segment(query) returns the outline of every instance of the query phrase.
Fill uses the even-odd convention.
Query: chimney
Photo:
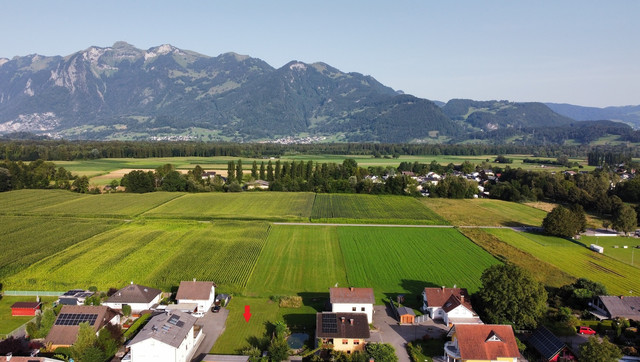
[[[445,286],[441,286],[442,291],[444,292],[445,288]]]
[[[624,297],[624,295],[620,295],[620,299],[623,299]]]
[[[12,357],[12,353],[10,351],[6,356],[6,361],[8,362],[10,361]]]
[[[341,317],[341,322],[344,323],[345,321],[345,317]]]
[[[350,292],[351,291],[354,291],[354,287],[349,287]]]
[[[193,278],[193,282],[196,282],[196,278]]]
[[[131,281],[130,284],[133,285],[133,281]]]
[[[460,297],[461,303],[464,303],[464,295],[461,295]]]
[[[349,321],[351,326],[352,325],[353,327],[354,323],[354,319],[350,319]]]

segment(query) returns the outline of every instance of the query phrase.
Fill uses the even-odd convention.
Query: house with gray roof
[[[185,362],[189,361],[196,350],[204,335],[201,330],[200,326],[196,325],[197,318],[182,312],[177,311],[175,312],[158,314],[151,318],[145,326],[128,344],[130,350],[131,362]]]
[[[158,289],[148,287],[132,283],[119,290],[101,304],[117,310],[122,310],[122,306],[126,304],[130,306],[133,314],[138,314],[143,311],[151,309],[155,305],[159,304],[161,299],[162,291]]]
[[[625,318],[640,321],[640,297],[622,296],[598,296],[590,303],[593,308],[592,314],[593,314],[600,319],[606,319]]]

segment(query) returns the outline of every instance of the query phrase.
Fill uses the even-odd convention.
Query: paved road
[[[433,338],[439,338],[448,331],[446,325],[435,323],[431,320],[427,322],[417,325],[398,325],[397,321],[392,315],[390,308],[386,306],[379,306],[374,306],[373,324],[378,330],[371,333],[371,337],[368,341],[373,342],[388,343],[394,346],[400,362],[410,362],[410,358],[406,350],[406,344],[411,341],[422,338],[426,334]]]
[[[202,326],[202,331],[204,334],[204,338],[198,347],[191,360],[191,362],[200,362],[212,348],[218,338],[222,333],[225,330],[226,322],[229,312],[227,308],[222,308],[219,313],[214,313],[209,310],[204,317],[199,318],[197,324]]]

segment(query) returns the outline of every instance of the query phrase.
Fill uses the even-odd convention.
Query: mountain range
[[[405,142],[461,142],[466,141],[535,142],[550,129],[566,130],[561,138],[550,134],[543,142],[589,141],[592,137],[584,137],[584,129],[623,137],[634,130],[626,124],[609,122],[580,122],[589,119],[615,119],[635,125],[640,124],[638,107],[620,110],[607,108],[610,113],[566,105],[454,99],[446,103],[436,102],[402,93],[382,84],[372,77],[358,73],[346,73],[321,62],[309,64],[298,61],[292,61],[276,69],[260,59],[234,53],[227,53],[212,57],[166,45],[142,50],[124,42],[118,42],[110,47],[93,47],[65,56],[31,55],[0,60],[0,133],[27,132],[71,139],[136,139],[183,140],[187,139],[246,142],[283,140],[296,141]]]

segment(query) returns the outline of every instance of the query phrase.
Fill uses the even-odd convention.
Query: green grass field
[[[0,204],[4,206],[0,210],[0,214],[31,214],[44,207],[53,206],[61,203],[85,198],[88,195],[82,195],[63,190],[15,190],[17,191],[5,192],[0,193]]]
[[[294,226],[276,225],[272,228],[254,271],[246,289],[246,294],[267,297],[271,295],[295,295],[300,292],[328,292],[328,289],[338,282],[342,287],[347,285],[346,273],[336,227],[322,226]]]
[[[606,237],[582,236],[579,241],[587,246],[591,244],[596,244],[604,247],[604,254],[613,258],[640,268],[640,249],[635,247],[640,246],[640,239],[631,237]],[[627,249],[623,247],[627,245]]]
[[[30,217],[8,216],[0,216],[0,251],[0,279],[19,272],[36,262],[60,251],[78,244],[86,239],[118,226],[122,222],[108,219],[99,220],[95,219],[57,218],[37,216]]]
[[[144,214],[145,217],[162,218],[177,218],[207,220],[212,219],[259,220],[282,221],[308,221],[313,204],[314,194],[309,193],[250,192],[252,193],[218,193],[186,194],[162,205]]]
[[[420,201],[446,219],[453,225],[474,226],[540,226],[547,212],[522,204],[491,199],[453,199],[431,198],[424,198]]]
[[[635,296],[640,290],[640,269],[619,261],[606,255],[596,253],[577,243],[564,239],[532,233],[521,233],[506,229],[484,229],[489,233],[497,237],[504,242],[528,253],[539,259],[555,266],[559,269],[577,278],[584,277],[604,284],[611,295],[629,295],[631,290]]]
[[[194,221],[138,221],[104,232],[44,258],[18,273],[7,278],[5,282],[5,289],[30,290],[64,290],[72,288],[86,288],[93,285],[104,291],[111,287],[121,287],[131,281],[160,288],[168,291],[182,280],[200,279],[214,281],[222,286],[221,290],[232,291],[241,290],[245,285],[266,239],[269,225],[265,223],[227,222],[205,223]]]
[[[349,194],[316,194],[311,217],[314,222],[328,223],[379,223],[402,224],[448,224],[447,221],[415,199],[402,196],[384,196]]]
[[[7,334],[34,318],[33,316],[11,316],[11,307],[14,303],[26,301],[31,302],[36,302],[36,296],[3,296],[0,300],[0,339],[5,334]],[[57,300],[57,297],[41,297],[41,301],[43,302],[43,308],[50,306],[53,301]]]

